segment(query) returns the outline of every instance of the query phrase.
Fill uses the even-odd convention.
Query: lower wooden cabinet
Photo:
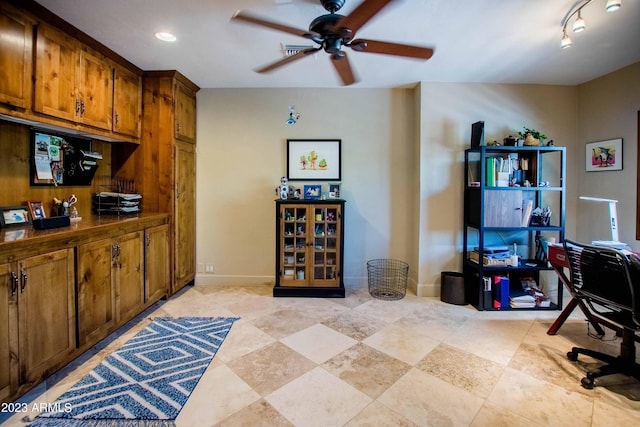
[[[0,314],[2,321],[0,328],[0,360],[2,364],[0,375],[0,398],[4,399],[22,388],[28,389],[65,363],[76,349],[75,332],[76,331],[74,277],[75,270],[73,249],[63,249],[22,259],[16,262],[0,265],[0,272],[3,278],[0,288],[3,292],[0,302]]]
[[[10,264],[0,264],[0,363],[0,401],[3,401],[11,395],[14,387],[12,384],[12,373],[16,373],[17,369],[11,356],[11,349],[10,340],[16,333],[10,324],[10,303],[13,303],[15,293],[13,280],[11,275],[12,269]]]
[[[78,319],[79,341],[80,346],[96,342],[103,337],[117,325],[133,317],[140,312],[144,304],[143,247],[142,241],[143,231],[137,231],[113,238],[88,243],[78,247]]]
[[[288,201],[276,201],[276,278],[273,296],[345,297],[345,292],[342,275],[343,263],[343,222],[344,200],[320,200],[314,201],[306,200]]]
[[[145,230],[145,275],[144,299],[145,303],[152,303],[167,295],[170,287],[170,262],[169,239],[169,225],[166,224],[149,228]]]
[[[0,228],[0,401],[7,402],[20,396],[155,302],[169,293],[170,271],[169,218],[167,214],[142,214],[135,219],[101,218],[83,220],[72,233],[62,230],[58,236],[54,230],[26,232],[36,238],[33,245],[28,245],[28,238],[20,242],[5,239],[5,230]]]

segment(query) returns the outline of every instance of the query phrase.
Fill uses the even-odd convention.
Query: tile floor
[[[384,301],[371,298],[366,289],[348,289],[346,299],[272,298],[270,286],[225,287],[221,286],[190,286],[174,298],[159,303],[24,397],[30,403],[51,402],[156,316],[240,316],[176,421],[178,427],[227,426],[550,426],[637,426],[640,419],[640,382],[624,377],[609,377],[593,390],[583,390],[579,382],[586,368],[597,363],[582,356],[579,363],[569,362],[565,353],[575,344],[617,353],[619,342],[612,333],[600,340],[587,336],[587,325],[577,310],[555,337],[545,334],[559,311],[479,312],[469,306],[449,305],[437,299],[408,295],[400,301]],[[25,415],[32,418],[38,414],[28,413],[4,419],[3,427],[26,426]]]

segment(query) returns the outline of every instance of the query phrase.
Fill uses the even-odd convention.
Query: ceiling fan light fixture
[[[585,30],[586,26],[584,19],[581,16],[581,10],[578,10],[578,16],[576,20],[573,25],[573,32],[580,32]]]
[[[621,0],[608,0],[605,7],[607,12],[612,12],[616,11],[621,8]]]
[[[573,44],[571,39],[566,33],[566,31],[565,31],[561,41],[561,48],[563,49],[570,48],[572,45]]]
[[[177,38],[174,34],[167,32],[157,32],[153,35],[158,39],[165,42],[174,42],[178,39]]]

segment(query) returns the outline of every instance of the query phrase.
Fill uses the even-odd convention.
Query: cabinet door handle
[[[21,277],[21,281],[20,292],[23,293],[25,288],[27,284],[28,277],[24,270],[21,270],[20,273]]]
[[[14,297],[18,287],[18,276],[14,273],[16,272],[11,271],[10,273],[11,279],[11,296]]]
[[[81,101],[81,115],[84,115],[85,109],[85,105],[84,101]]]
[[[145,241],[147,247],[150,246],[151,242],[151,238],[150,235],[147,235]]]
[[[115,115],[115,125],[118,126],[119,124],[119,115],[117,112]]]

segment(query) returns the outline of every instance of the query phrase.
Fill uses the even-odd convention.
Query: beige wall
[[[342,138],[342,197],[347,200],[345,220],[345,284],[366,284],[366,260],[374,258],[395,258],[410,260],[415,239],[412,226],[417,211],[409,208],[418,184],[414,178],[418,163],[415,155],[414,90],[408,89],[321,89],[205,89],[198,92],[197,215],[197,264],[215,264],[215,274],[197,273],[197,283],[244,283],[273,281],[275,266],[275,191],[281,176],[286,174],[286,139]],[[292,126],[285,124],[292,103],[302,115],[298,123]]]
[[[461,271],[463,150],[469,145],[471,123],[484,119],[486,139],[499,141],[525,126],[540,129],[560,146],[567,146],[567,237],[585,241],[606,237],[606,213],[577,200],[579,195],[619,198],[620,237],[638,251],[640,247],[635,242],[636,119],[640,104],[640,63],[579,86],[424,83],[413,89],[205,89],[198,93],[197,264],[215,264],[215,274],[197,273],[198,284],[273,282],[275,264],[274,241],[274,190],[286,169],[286,138],[342,138],[343,196],[347,201],[345,235],[345,282],[347,286],[366,285],[366,260],[379,257],[404,259],[411,265],[410,284],[421,295],[438,295],[441,271]],[[584,173],[584,143],[617,137],[624,138],[624,171],[617,172]],[[291,104],[303,115],[294,127],[284,124]],[[602,224],[604,232],[592,226]]]
[[[579,86],[578,91],[579,114],[577,124],[577,152],[574,158],[576,169],[577,195],[592,196],[619,200],[618,207],[619,237],[636,251],[640,251],[640,243],[635,238],[635,227],[637,203],[636,196],[638,128],[637,115],[640,108],[640,62]],[[608,209],[607,204],[579,201],[575,196],[578,209],[576,239],[581,241],[602,240],[610,240],[610,230],[608,224]],[[623,171],[585,172],[585,144],[615,138],[623,138]]]
[[[488,84],[423,83],[420,89],[421,104],[420,109],[420,202],[418,215],[419,221],[419,260],[418,291],[420,295],[439,295],[440,271],[461,271],[463,207],[464,149],[469,147],[471,123],[481,120],[485,121],[485,138],[489,141],[497,140],[501,143],[504,137],[515,134],[525,126],[538,129],[554,140],[556,146],[567,146],[567,159],[575,156],[576,88],[564,86]],[[567,173],[567,201],[575,197],[575,168],[570,164]],[[568,209],[567,233],[574,229],[573,215],[575,207],[570,205]]]

